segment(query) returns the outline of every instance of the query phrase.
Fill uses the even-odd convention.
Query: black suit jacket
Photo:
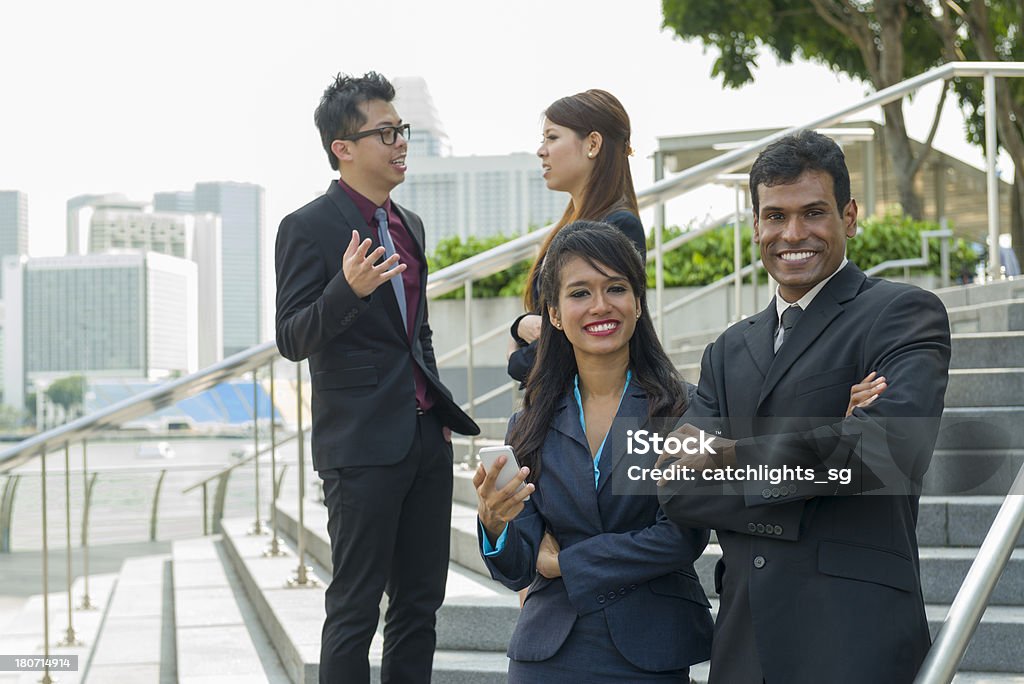
[[[364,299],[356,296],[342,273],[342,258],[354,229],[377,246],[380,240],[336,181],[331,182],[325,194],[282,219],[276,241],[277,303],[276,324],[277,345],[283,356],[294,361],[308,358],[312,383],[312,457],[316,470],[362,465],[385,465],[397,462],[408,452],[417,426],[413,363],[423,371],[435,402],[433,409],[445,425],[462,434],[479,434],[479,428],[453,401],[450,393],[438,377],[425,296],[427,274],[422,221],[417,215],[394,204],[394,208],[415,240],[422,263],[420,297],[412,344],[406,334],[392,287],[385,284]]]
[[[930,644],[921,588],[916,530],[920,485],[934,446],[947,382],[950,347],[948,318],[940,301],[930,293],[911,286],[867,277],[851,263],[838,273],[814,299],[776,356],[772,348],[777,319],[775,304],[726,330],[705,352],[698,390],[686,417],[696,423],[701,416],[727,418],[728,435],[737,438],[737,464],[816,468],[819,476],[829,468],[850,467],[854,481],[845,489],[836,482],[747,482],[736,495],[721,495],[694,485],[672,484],[660,494],[665,513],[678,524],[714,526],[724,553],[714,575],[721,602],[713,645],[711,681],[732,684],[767,683],[911,682]],[[886,377],[890,387],[869,407],[844,420],[850,387],[872,370]],[[770,435],[778,417],[822,417],[815,427]]]

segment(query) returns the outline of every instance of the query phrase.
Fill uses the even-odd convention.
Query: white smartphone
[[[480,449],[478,456],[485,469],[489,473],[499,456],[506,455],[506,462],[498,473],[495,483],[495,489],[501,489],[508,485],[519,472],[520,466],[511,447],[507,445],[484,447]],[[525,483],[516,490],[518,491],[524,487]],[[523,500],[528,501],[529,495]]]

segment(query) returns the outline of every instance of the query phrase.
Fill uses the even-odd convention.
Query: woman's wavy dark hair
[[[603,274],[614,273],[624,275],[640,302],[641,314],[629,344],[629,365],[632,372],[632,381],[644,389],[648,397],[648,420],[679,418],[687,407],[687,394],[683,380],[658,340],[646,302],[646,274],[641,257],[631,241],[619,230],[605,223],[586,221],[575,221],[561,229],[550,244],[541,273],[541,329],[536,360],[527,379],[523,406],[511,431],[508,440],[521,464],[530,467],[530,481],[536,481],[541,471],[541,449],[549,430],[556,409],[572,386],[577,369],[573,346],[562,331],[554,328],[547,313],[549,307],[558,308],[564,266],[573,257],[580,257]]]

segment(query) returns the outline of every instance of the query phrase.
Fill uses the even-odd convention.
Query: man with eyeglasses
[[[448,565],[452,495],[452,431],[477,435],[480,429],[454,402],[438,376],[425,295],[427,266],[422,219],[389,200],[390,191],[405,179],[409,125],[402,122],[392,103],[396,91],[383,76],[371,71],[360,78],[340,74],[325,91],[313,117],[332,168],[340,172],[324,195],[282,219],[276,243],[277,303],[277,344],[283,356],[294,361],[308,359],[312,385],[312,459],[323,484],[332,554],[333,578],[325,594],[326,614],[321,644],[320,683],[367,684],[370,676],[368,650],[378,623],[381,595],[387,592],[381,684],[429,682],[436,640],[435,615],[443,600]]]

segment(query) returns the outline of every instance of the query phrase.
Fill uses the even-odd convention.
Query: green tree
[[[83,402],[83,395],[84,377],[77,375],[54,380],[44,392],[48,400],[64,409],[69,416],[74,408],[81,407]]]
[[[664,25],[686,40],[696,38],[719,52],[711,74],[722,77],[726,87],[739,87],[751,81],[760,51],[766,48],[785,64],[798,58],[816,62],[882,89],[943,63],[956,60],[1024,61],[1024,4],[1017,0],[725,0],[713,3],[700,0],[662,0]],[[1010,230],[1018,257],[1024,263],[1024,79],[997,79],[997,122],[999,143],[1008,153],[1016,169]],[[884,106],[886,144],[894,167],[904,214],[920,219],[923,208],[913,183],[931,147],[947,90],[943,91],[923,152],[915,156],[907,135],[901,100]],[[954,88],[967,116],[967,140],[980,145],[984,143],[983,94],[980,79],[955,79]]]
[[[737,88],[753,80],[752,67],[756,67],[759,50],[766,48],[785,64],[799,58],[826,65],[831,69],[869,83],[878,91],[943,62],[942,42],[934,31],[927,8],[906,0],[726,0],[714,2],[703,0],[662,0],[664,25],[683,39],[697,39],[720,53],[712,68],[712,75],[722,77],[725,86]],[[884,106],[886,145],[897,176],[898,189],[904,213],[916,218],[922,217],[923,204],[914,187],[914,180],[930,149],[945,96],[944,90],[932,128],[921,154],[915,155],[906,129],[902,99]]]
[[[1024,3],[1014,0],[914,0],[928,12],[934,32],[942,39],[944,57],[949,60],[1024,61]],[[1010,156],[1015,169],[1010,231],[1018,259],[1024,264],[1024,78],[996,79],[996,113],[998,143]],[[967,119],[966,132],[968,141],[983,147],[985,138],[983,85],[979,79],[956,79],[954,87]]]

